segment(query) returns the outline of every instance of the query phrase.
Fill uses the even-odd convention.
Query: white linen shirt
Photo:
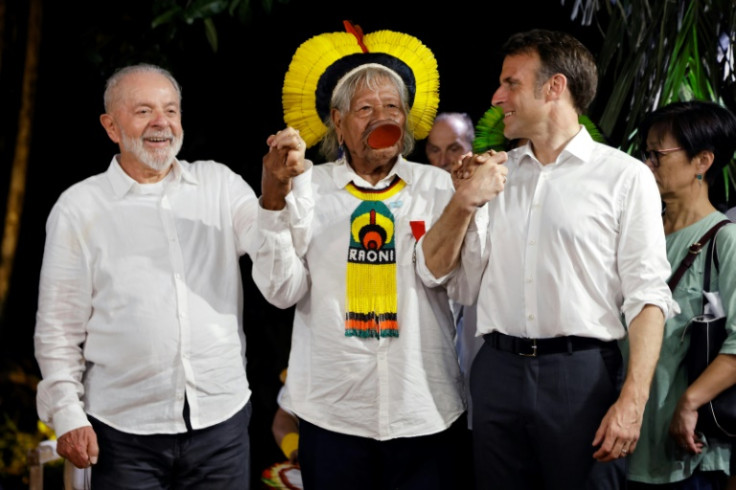
[[[661,200],[652,173],[643,163],[616,149],[593,141],[582,126],[580,132],[571,140],[553,163],[542,165],[535,157],[529,144],[509,152],[507,183],[503,192],[487,205],[488,214],[480,212],[469,230],[470,234],[487,232],[484,246],[473,240],[465,241],[461,268],[438,280],[427,270],[421,250],[417,253],[418,271],[428,285],[448,282],[453,298],[465,304],[478,300],[477,332],[481,335],[495,331],[522,338],[544,338],[572,335],[608,340],[624,338],[627,326],[646,304],[658,306],[667,318],[673,303],[666,281],[670,274],[661,215]]]
[[[262,236],[259,249],[254,258],[253,277],[266,299],[282,309],[296,304],[284,408],[326,430],[380,440],[434,434],[447,428],[464,412],[463,383],[454,346],[454,323],[445,288],[426,288],[416,276],[413,257],[416,241],[409,222],[422,221],[427,229],[437,220],[454,191],[449,173],[434,167],[408,162],[400,157],[388,176],[373,188],[384,188],[397,174],[407,186],[384,202],[395,216],[396,264],[399,336],[394,338],[362,338],[345,336],[346,273],[350,232],[350,216],[361,201],[344,188],[351,181],[361,187],[374,187],[358,176],[344,160],[315,166],[303,173],[308,180],[295,183],[295,191],[288,196],[286,209],[279,211],[269,211],[259,207],[258,228]],[[311,198],[299,187],[306,187]],[[301,196],[299,202],[292,194]]]
[[[187,431],[182,414],[185,394],[189,402],[191,426],[198,430],[229,419],[249,401],[250,392],[245,369],[245,340],[242,325],[243,294],[239,263],[256,220],[257,197],[242,178],[223,165],[213,162],[176,162],[163,183],[141,185],[128,176],[114,157],[107,171],[72,186],[60,196],[47,221],[47,236],[41,274],[35,339],[36,355],[43,377],[38,387],[37,405],[40,418],[52,424],[58,435],[89,423],[84,412],[121,431],[138,434],[179,433]]]

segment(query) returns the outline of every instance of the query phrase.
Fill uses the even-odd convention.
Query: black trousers
[[[625,489],[625,459],[600,464],[592,456],[596,449],[592,445],[595,433],[608,409],[618,397],[621,383],[622,358],[617,346],[527,357],[499,350],[486,341],[476,357],[471,370],[470,382],[473,406],[473,429],[476,481],[477,489],[510,490],[554,490]]]
[[[211,427],[179,434],[136,435],[119,431],[91,417],[90,421],[96,433],[100,450],[98,462],[92,469],[91,482],[92,489],[117,490],[159,490],[168,489],[247,490],[250,485],[250,447],[248,429],[251,413],[251,402],[230,419]]]
[[[448,490],[457,488],[459,446],[463,431],[467,430],[466,419],[461,417],[448,430],[432,435],[380,441],[329,431],[300,419],[299,457],[304,490]]]

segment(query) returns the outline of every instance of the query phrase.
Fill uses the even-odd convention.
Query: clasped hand
[[[481,154],[468,153],[462,156],[460,160],[453,165],[451,172],[457,196],[469,207],[477,207],[482,206],[494,198],[504,190],[507,181],[508,169],[504,164],[508,158],[507,152],[497,152],[491,150]]]
[[[305,171],[305,158],[306,144],[296,129],[288,127],[268,137],[267,142],[269,149],[268,153],[263,157],[262,190],[263,197],[262,204],[268,209],[281,209],[285,204],[285,197],[291,189],[291,179],[299,175]]]

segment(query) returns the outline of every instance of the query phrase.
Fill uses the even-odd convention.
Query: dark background
[[[431,2],[405,1],[294,1],[274,4],[270,12],[254,1],[250,20],[246,24],[225,14],[214,17],[219,43],[217,53],[207,43],[202,22],[177,25],[173,37],[167,28],[151,29],[152,2],[134,1],[111,2],[86,0],[73,2],[43,1],[42,39],[27,185],[18,247],[7,305],[0,326],[0,359],[20,364],[27,372],[37,374],[32,341],[46,216],[61,192],[75,182],[106,169],[116,149],[99,124],[104,81],[119,65],[150,61],[170,69],[183,87],[183,124],[186,135],[180,157],[185,160],[212,159],[228,164],[259,192],[261,159],[266,150],[265,138],[282,127],[281,86],[291,57],[300,43],[317,34],[343,30],[342,21],[346,19],[360,25],[366,33],[384,28],[415,35],[436,54],[440,75],[440,111],[467,111],[475,122],[487,110],[498,81],[501,63],[496,49],[513,32],[540,27],[569,31],[595,51],[602,38],[596,27],[581,27],[579,21],[570,19],[573,1],[551,1],[475,2],[464,0]],[[250,263],[247,257],[241,261],[246,295],[244,322],[248,345],[248,372],[253,391],[252,445],[254,478],[269,464],[283,459],[269,432],[280,382],[277,375],[287,365],[292,310],[279,310],[267,304],[250,280]],[[6,4],[9,27],[17,30],[15,42],[6,43],[2,52],[4,67],[22,62],[27,12],[24,2]],[[2,192],[6,192],[14,126],[18,107],[4,107],[1,114],[3,131]],[[424,161],[424,146],[420,143],[409,159]],[[0,78],[0,90],[18,91],[18,87]],[[30,406],[26,414],[35,421],[35,407]],[[322,160],[311,149],[308,155],[318,162]]]

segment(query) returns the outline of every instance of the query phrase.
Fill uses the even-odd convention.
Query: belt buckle
[[[524,357],[537,357],[537,339],[530,339],[531,341],[531,353],[527,353],[519,352],[517,354]]]

